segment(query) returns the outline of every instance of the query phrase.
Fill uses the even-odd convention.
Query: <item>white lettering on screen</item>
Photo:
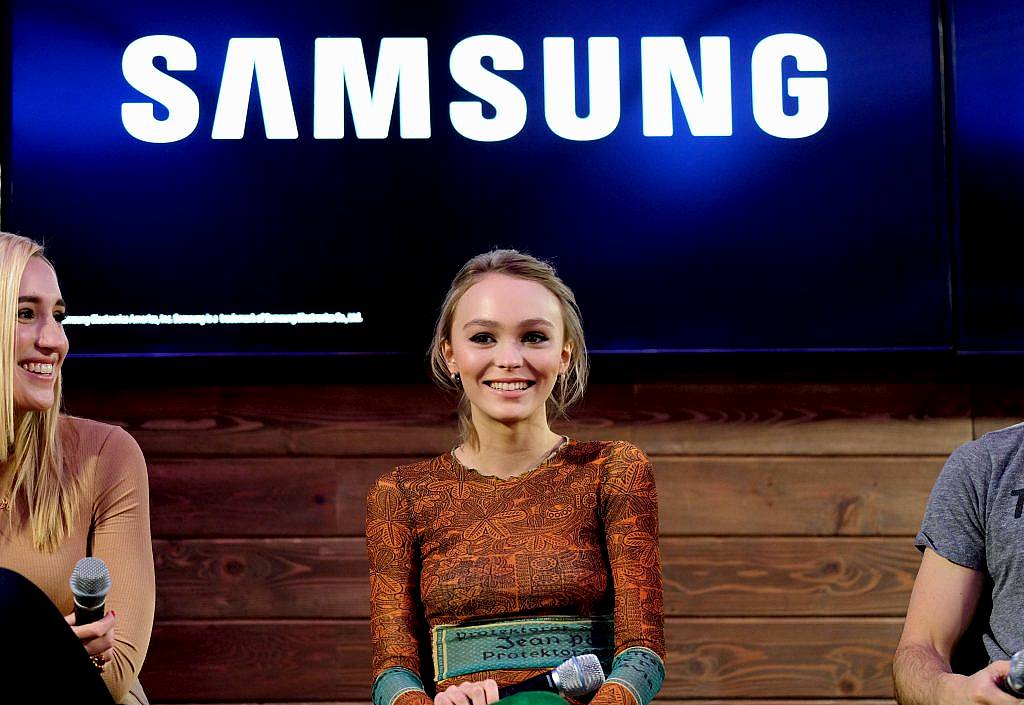
[[[695,136],[732,136],[732,113],[730,43],[729,37],[700,37],[700,51],[702,76],[699,84],[683,39],[679,37],[643,37],[641,41],[643,132],[645,136],[672,136],[674,131],[672,103],[672,89],[674,85],[691,133]]]
[[[524,67],[524,56],[518,44],[507,38],[494,35],[478,35],[461,40],[452,50],[449,65],[452,78],[459,86],[492,105],[496,114],[490,118],[484,117],[482,101],[453,101],[449,107],[449,115],[453,127],[459,134],[474,141],[491,142],[511,139],[523,129],[527,116],[527,104],[525,96],[514,84],[484,68],[481,62],[484,57],[491,58],[494,71],[521,71]]]
[[[315,42],[314,97],[314,138],[319,139],[340,139],[344,137],[345,95],[347,91],[356,138],[362,139],[383,139],[388,137],[396,95],[399,103],[399,133],[402,139],[423,139],[431,136],[429,101],[428,48],[426,38],[385,38],[381,40],[374,82],[371,89],[361,38],[317,38]]]
[[[808,137],[822,130],[828,118],[828,83],[825,77],[795,77],[787,79],[786,92],[798,100],[799,108],[793,115],[787,115],[783,109],[782,60],[789,55],[795,57],[798,71],[824,72],[827,68],[827,57],[822,45],[809,36],[798,34],[775,34],[764,39],[755,46],[751,62],[752,84],[752,103],[754,119],[761,129],[771,136],[791,139]]]
[[[134,40],[125,50],[122,60],[122,71],[127,83],[141,93],[168,108],[168,118],[162,120],[155,118],[154,102],[123,103],[121,108],[122,122],[127,132],[138,140],[154,143],[168,143],[182,140],[191,135],[198,125],[200,117],[200,106],[198,97],[187,85],[156,68],[153,62],[156,57],[164,57],[168,71],[194,71],[197,67],[197,55],[193,46],[182,38],[165,35],[151,35]]]
[[[574,42],[572,38],[549,37],[543,40],[544,64],[545,117],[551,132],[565,139],[581,141],[601,139],[612,133],[620,121],[620,93],[619,42],[617,37],[593,37],[588,39],[590,108],[587,117],[578,117],[576,110],[576,84],[574,64]]]
[[[176,313],[142,314],[104,314],[70,315],[63,320],[64,325],[100,326],[121,325],[145,326],[178,325],[262,325],[339,324],[344,325],[364,323],[362,312],[339,312],[307,313],[303,312],[288,314],[263,312],[259,313],[252,313],[206,313],[186,314]]]
[[[314,43],[313,138],[344,139],[346,100],[356,139],[386,139],[397,106],[400,139],[425,139],[431,136],[428,42],[424,37],[382,38],[372,84],[361,38],[316,38]],[[732,60],[729,36],[699,38],[699,76],[683,37],[641,37],[640,49],[642,132],[645,137],[671,137],[683,121],[693,137],[722,137],[733,135]],[[750,59],[753,121],[765,134],[784,139],[806,138],[824,129],[829,113],[828,79],[824,76],[784,75],[783,62],[793,56],[798,74],[826,71],[828,62],[823,45],[807,35],[787,33],[768,36],[757,44]],[[522,72],[527,64],[521,47],[511,39],[496,35],[476,35],[459,41],[448,56],[452,81],[476,99],[451,101],[448,116],[455,132],[472,141],[493,142],[512,139],[526,127],[528,100],[513,79],[498,72]],[[122,69],[126,82],[150,101],[126,102],[121,107],[124,130],[140,141],[158,143],[178,142],[192,135],[200,122],[200,103],[195,91],[168,72],[189,72],[197,70],[197,52],[185,38],[153,34],[133,41],[124,51]],[[543,43],[544,115],[548,128],[562,139],[578,141],[598,140],[613,133],[621,120],[620,49],[617,37],[590,37],[587,44],[588,105],[585,116],[578,115],[574,40],[569,37],[545,37]],[[299,137],[282,47],[278,38],[233,38],[229,41],[211,133],[213,139],[243,139],[253,83],[257,89],[267,139],[295,139]],[[789,115],[784,108],[786,95],[795,100],[796,109]],[[157,103],[167,110],[166,118],[156,118]],[[681,121],[673,113],[676,100],[681,108]],[[159,57],[167,64],[164,71],[155,66]],[[493,115],[485,116],[484,102],[492,108]]]
[[[212,139],[243,139],[253,79],[257,85],[263,117],[266,137],[270,139],[297,139],[298,133],[281,45],[277,38],[234,38],[229,41],[212,130]]]

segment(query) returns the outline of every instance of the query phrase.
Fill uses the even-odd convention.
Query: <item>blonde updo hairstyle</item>
[[[14,405],[14,377],[17,365],[16,351],[19,299],[22,276],[29,261],[35,257],[53,266],[44,255],[42,246],[28,238],[7,233],[0,233],[0,438],[0,467],[8,471],[13,469],[9,486],[0,486],[0,493],[9,497],[13,507],[30,523],[33,546],[41,552],[54,552],[63,538],[68,535],[75,520],[83,490],[81,474],[65,468],[60,432],[61,376],[59,370],[54,385],[54,404],[48,409],[17,414]]]
[[[462,297],[468,289],[488,274],[499,274],[537,283],[543,286],[558,299],[562,313],[564,341],[571,345],[569,368],[560,377],[546,403],[547,418],[564,417],[568,408],[580,400],[584,394],[589,370],[589,363],[582,326],[582,318],[573,292],[559,277],[551,265],[527,254],[510,249],[497,249],[473,257],[463,266],[455,277],[443,302],[429,350],[432,377],[441,388],[459,396],[458,411],[460,435],[463,443],[475,446],[478,440],[472,421],[470,403],[460,383],[452,378],[443,353],[443,343],[451,343],[452,328],[456,310]]]

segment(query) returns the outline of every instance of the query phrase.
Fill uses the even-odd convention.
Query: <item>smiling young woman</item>
[[[12,692],[33,692],[39,701],[147,703],[136,678],[148,647],[154,611],[154,571],[149,528],[148,486],[145,462],[135,441],[123,429],[61,414],[61,371],[69,346],[62,326],[65,306],[54,269],[37,243],[22,237],[0,232],[0,438],[0,616],[0,628],[13,638],[11,654],[0,665],[0,675]],[[69,578],[76,562],[87,555],[100,558],[108,565],[113,583],[106,600],[107,616],[88,625],[76,625]]]
[[[622,441],[581,442],[554,433],[548,422],[584,395],[588,366],[580,315],[574,295],[548,264],[513,250],[494,250],[471,259],[456,276],[442,306],[429,353],[436,382],[459,397],[460,444],[440,457],[399,467],[379,478],[368,495],[367,539],[370,562],[374,705],[482,705],[498,700],[498,690],[554,668],[571,656],[594,652],[609,676],[590,702],[599,705],[649,705],[664,677],[662,580],[658,547],[657,501],[651,464],[639,448]],[[421,654],[433,652],[431,665]]]

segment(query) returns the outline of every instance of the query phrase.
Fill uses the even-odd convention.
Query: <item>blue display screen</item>
[[[956,52],[953,91],[955,137],[954,168],[958,193],[956,213],[960,291],[959,301],[960,349],[979,352],[1024,351],[1024,276],[1020,273],[1024,256],[1024,200],[1020,197],[1024,181],[1024,5],[1010,0],[975,0],[953,3],[952,24]]]
[[[599,351],[951,349],[953,334],[937,16],[930,0],[875,5],[858,2],[535,2],[500,3],[148,2],[10,2],[10,135],[4,171],[3,227],[46,241],[75,321],[68,329],[74,353],[422,352],[447,285],[465,259],[496,246],[517,248],[552,261],[579,298],[590,347]]]

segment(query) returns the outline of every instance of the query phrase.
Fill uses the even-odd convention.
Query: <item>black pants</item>
[[[7,640],[0,663],[0,684],[8,683],[16,693],[34,690],[39,701],[113,705],[112,697],[79,640],[73,633],[56,607],[36,585],[18,573],[0,567],[0,635]]]

